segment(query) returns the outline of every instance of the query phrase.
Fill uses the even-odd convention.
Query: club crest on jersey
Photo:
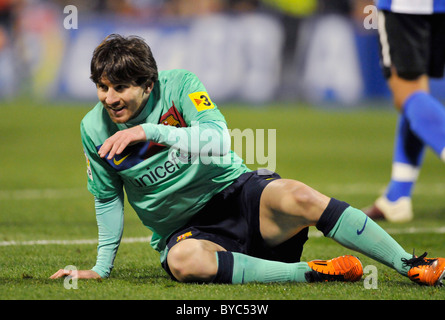
[[[190,237],[191,235],[192,237],[192,232],[190,231],[188,232],[183,234],[179,236],[178,236],[176,241],[179,242],[184,240]]]
[[[174,102],[172,102],[172,106],[165,114],[161,116],[159,123],[161,124],[173,126],[178,127],[185,127],[187,126],[183,118],[175,106]]]
[[[173,115],[169,115],[163,122],[164,125],[168,125],[177,127],[180,124],[178,120],[176,119],[175,119]]]

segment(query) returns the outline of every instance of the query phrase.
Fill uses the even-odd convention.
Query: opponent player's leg
[[[393,94],[396,109],[400,112],[396,130],[390,183],[388,185],[383,195],[380,196],[371,207],[364,209],[365,213],[374,220],[382,219],[386,219],[393,222],[405,222],[413,219],[413,214],[411,198],[414,187],[417,181],[424,157],[425,151],[425,144],[412,130],[408,119],[403,112],[403,106],[406,99],[416,92],[422,91],[427,92],[428,88],[428,79],[425,75],[413,80],[406,80],[401,78],[397,75],[397,71],[393,68],[389,82]]]
[[[428,77],[423,75],[414,80],[407,80],[393,72],[389,82],[394,95],[396,106],[401,111],[396,140],[393,162],[391,181],[384,195],[378,199],[372,208],[366,211],[369,216],[374,219],[383,218],[396,222],[409,221],[412,217],[411,194],[422,164],[425,146],[429,146],[445,162],[445,107],[436,99],[428,93]]]
[[[445,25],[443,17],[423,16],[396,14],[387,12],[379,12],[379,28],[383,69],[394,97],[395,108],[400,111],[398,130],[396,134],[391,181],[384,195],[379,198],[372,207],[366,209],[366,213],[374,219],[381,218],[400,222],[410,220],[412,216],[411,194],[421,166],[424,152],[424,146],[430,146],[441,159],[445,162],[445,109],[443,105],[429,94],[429,79],[428,74],[434,77],[442,77],[445,60],[445,48],[443,44]]]
[[[412,94],[405,100],[402,111],[404,116],[407,118],[412,131],[423,143],[431,148],[442,161],[445,161],[445,106],[430,94],[424,91],[417,91]]]
[[[413,134],[427,146],[431,148],[443,162],[445,159],[445,106],[429,93],[429,77],[442,78],[444,74],[445,58],[445,14],[439,14],[419,18],[426,27],[424,28],[419,25],[414,28],[424,35],[418,43],[417,48],[421,47],[419,56],[423,57],[424,64],[426,68],[417,67],[409,68],[406,70],[398,70],[392,74],[389,82],[396,99],[396,105],[401,111],[403,115],[406,119]],[[408,19],[414,19],[410,14]],[[425,30],[429,31],[425,34]]]

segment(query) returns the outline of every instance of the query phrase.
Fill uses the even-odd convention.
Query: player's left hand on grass
[[[99,150],[98,153],[101,158],[104,158],[108,153],[107,159],[111,160],[116,154],[121,154],[128,145],[148,140],[142,127],[139,125],[134,127],[116,132],[116,133],[106,140]]]
[[[49,278],[51,279],[55,279],[60,278],[71,275],[73,278],[84,279],[99,279],[101,278],[99,274],[92,270],[76,270],[60,269]]]

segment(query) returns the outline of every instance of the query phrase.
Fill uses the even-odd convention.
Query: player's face
[[[137,116],[145,105],[153,87],[148,87],[146,88],[127,83],[117,84],[113,84],[107,79],[103,77],[97,85],[97,91],[98,97],[107,111],[112,121],[116,123],[124,123]]]

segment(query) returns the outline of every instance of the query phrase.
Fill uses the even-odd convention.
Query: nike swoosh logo
[[[113,159],[113,163],[117,166],[121,164],[125,159],[131,155],[131,153],[129,154],[117,161],[114,157]]]
[[[359,229],[355,230],[357,231],[357,235],[361,235],[365,229],[368,218],[367,216],[364,223],[364,224],[361,230],[357,230]]]

